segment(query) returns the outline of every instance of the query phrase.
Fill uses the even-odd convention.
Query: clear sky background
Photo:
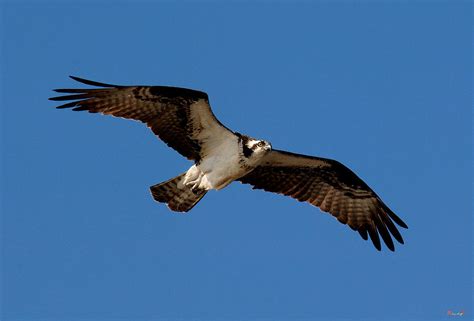
[[[2,137],[1,214],[2,283],[1,320],[454,320],[446,313],[464,311],[464,319],[472,319],[472,18],[470,1],[311,2],[128,2],[39,2],[10,1],[1,3],[1,133]],[[397,246],[396,252],[376,251],[372,244],[315,207],[235,183],[224,190],[210,193],[188,214],[180,215],[153,201],[147,188],[187,170],[192,164],[156,138],[140,123],[103,116],[53,109],[56,104],[48,100],[54,88],[81,87],[66,76],[74,75],[108,83],[182,86],[207,91],[216,116],[231,129],[271,141],[275,148],[335,159],[344,163],[361,176],[410,227],[402,231],[406,244]]]

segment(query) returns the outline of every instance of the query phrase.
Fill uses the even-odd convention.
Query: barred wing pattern
[[[252,184],[254,189],[260,189],[289,196],[303,202],[307,202],[336,217],[341,223],[346,224],[352,229],[359,232],[362,238],[366,241],[370,237],[375,247],[380,251],[381,247],[379,233],[389,250],[395,250],[391,235],[400,243],[404,243],[403,239],[393,221],[402,227],[407,228],[406,224],[388,208],[376,194],[355,174],[348,168],[336,161],[327,159],[296,154],[283,151],[272,150],[264,159],[261,165],[245,176],[239,179],[243,183]]]
[[[55,101],[71,101],[56,108],[71,108],[75,111],[88,111],[92,113],[100,113],[140,121],[147,124],[155,134],[169,146],[173,148],[188,159],[198,162],[209,147],[205,144],[211,140],[220,139],[234,135],[217,120],[211,110],[207,94],[203,92],[189,89],[163,86],[119,86],[101,83],[70,76],[75,80],[84,84],[102,88],[84,89],[58,89],[54,91],[68,95],[49,98]]]

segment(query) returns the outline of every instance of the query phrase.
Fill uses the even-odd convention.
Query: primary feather
[[[273,150],[269,142],[252,138],[232,131],[220,123],[211,111],[208,95],[204,92],[183,88],[160,86],[119,86],[97,82],[71,76],[75,81],[100,88],[82,89],[58,89],[54,90],[65,95],[49,98],[55,101],[70,101],[56,108],[71,108],[75,111],[86,111],[141,121],[146,124],[161,140],[187,158],[194,161],[194,165],[186,172],[174,178],[151,187],[152,194],[156,201],[165,203],[174,211],[187,212],[199,202],[208,190],[223,188],[234,181],[251,184],[254,188],[289,196],[299,201],[307,202],[334,216],[338,221],[358,232],[365,241],[370,237],[375,247],[381,251],[380,236],[389,249],[394,251],[395,247],[392,238],[403,244],[403,239],[395,224],[407,229],[406,224],[388,208],[376,193],[350,169],[334,160],[291,153],[285,151]]]

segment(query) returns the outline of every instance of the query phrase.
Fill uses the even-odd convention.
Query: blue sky
[[[50,2],[2,1],[1,106],[1,220],[1,320],[452,320],[447,311],[462,311],[472,319],[472,30],[471,5],[468,1],[312,2],[134,2]],[[141,124],[109,117],[54,109],[51,89],[78,86],[66,76],[75,75],[108,83],[182,86],[207,91],[216,116],[231,129],[271,141],[275,148],[336,159],[347,165],[362,177],[411,228],[402,231],[406,242],[394,252],[376,252],[371,243],[316,208],[236,183],[208,195],[188,214],[180,215],[153,201],[147,187],[183,173],[191,164],[156,138]]]

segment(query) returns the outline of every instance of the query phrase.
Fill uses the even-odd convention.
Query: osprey
[[[90,89],[58,89],[54,91],[68,95],[49,98],[55,101],[71,101],[56,108],[71,108],[75,111],[85,111],[136,120],[143,122],[164,142],[194,163],[187,171],[169,180],[149,187],[155,200],[166,204],[173,211],[186,212],[192,209],[205,195],[211,189],[220,190],[235,181],[252,185],[254,189],[260,189],[292,197],[301,202],[307,202],[334,216],[340,222],[359,232],[363,239],[367,240],[369,236],[377,250],[381,250],[380,235],[388,248],[394,252],[393,236],[399,243],[404,244],[403,238],[393,222],[406,229],[406,224],[386,206],[377,194],[352,171],[337,161],[318,157],[307,156],[274,149],[268,141],[253,138],[230,130],[217,120],[211,110],[207,93],[189,89],[164,86],[119,86],[96,82],[71,76],[72,79],[87,85],[101,87]]]

